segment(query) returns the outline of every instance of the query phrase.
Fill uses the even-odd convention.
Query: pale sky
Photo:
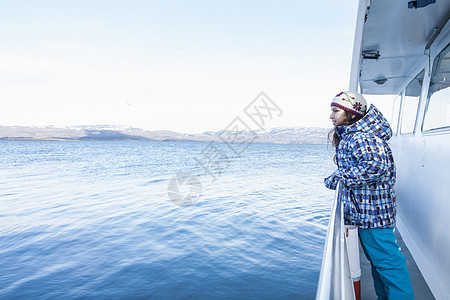
[[[283,115],[272,122],[271,126],[309,126],[332,127],[328,117],[330,99],[340,91],[348,89],[357,5],[357,0],[322,0],[319,5],[313,1],[199,0],[123,1],[61,0],[9,1],[0,1],[0,125],[89,125],[104,124],[132,126],[150,130],[171,130],[190,133],[224,129],[263,90],[283,111]]]

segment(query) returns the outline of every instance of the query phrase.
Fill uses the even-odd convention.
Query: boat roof
[[[428,55],[427,44],[435,38],[436,32],[446,24],[450,14],[450,0],[422,0],[414,1],[370,0],[367,6],[359,55],[360,67],[359,82],[362,94],[398,94],[403,82],[416,74],[411,74],[412,69]],[[415,8],[410,6],[425,4],[433,1],[424,7]]]

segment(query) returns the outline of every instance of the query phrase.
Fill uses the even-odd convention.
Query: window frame
[[[450,125],[445,126],[443,127],[439,127],[427,129],[424,129],[425,120],[426,120],[429,107],[430,101],[433,95],[429,96],[429,92],[430,86],[432,79],[435,75],[435,72],[437,72],[437,65],[441,63],[440,62],[442,58],[443,53],[447,51],[447,55],[448,54],[450,53],[450,43],[448,43],[439,53],[435,58],[432,67],[432,69],[430,73],[431,74],[429,79],[430,79],[427,89],[427,91],[425,107],[423,115],[421,127],[421,131],[423,134],[446,133],[450,133]]]
[[[390,125],[393,130],[393,135],[395,136],[399,135],[400,129],[401,116],[402,112],[403,94],[403,90],[401,93],[397,94],[394,98],[392,110],[392,116]],[[395,105],[397,100],[398,102],[398,110],[399,111],[395,112]],[[395,123],[395,128],[392,128],[392,127]],[[394,120],[396,120],[395,122],[394,124]]]
[[[419,113],[420,104],[422,99],[423,90],[423,86],[422,86],[418,97],[417,106],[415,110],[413,126],[412,131],[404,132],[403,131],[404,120],[405,114],[406,97],[408,97],[406,94],[408,87],[412,82],[418,78],[418,76],[422,73],[422,82],[424,82],[425,78],[425,68],[424,68],[418,72],[409,82],[403,90],[402,93],[401,112],[400,119],[401,117],[401,122],[399,122],[398,131],[399,134],[403,136],[414,135],[415,135],[418,126],[417,125]]]

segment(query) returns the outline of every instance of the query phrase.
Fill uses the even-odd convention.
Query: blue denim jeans
[[[363,229],[359,228],[359,236],[363,250],[366,256],[371,263],[373,280],[376,293],[379,299],[387,299],[391,300],[398,299],[406,300],[409,299],[414,299],[414,294],[409,273],[407,269],[405,257],[400,252],[400,248],[397,243],[393,228],[389,229],[381,228],[375,228]]]

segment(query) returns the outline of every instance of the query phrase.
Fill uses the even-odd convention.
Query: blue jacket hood
[[[348,126],[342,126],[336,127],[336,131],[340,138],[348,134],[354,132],[359,132],[373,134],[378,137],[386,141],[391,138],[393,133],[391,128],[387,120],[377,108],[372,104],[371,104],[367,112],[360,120],[355,123]]]

